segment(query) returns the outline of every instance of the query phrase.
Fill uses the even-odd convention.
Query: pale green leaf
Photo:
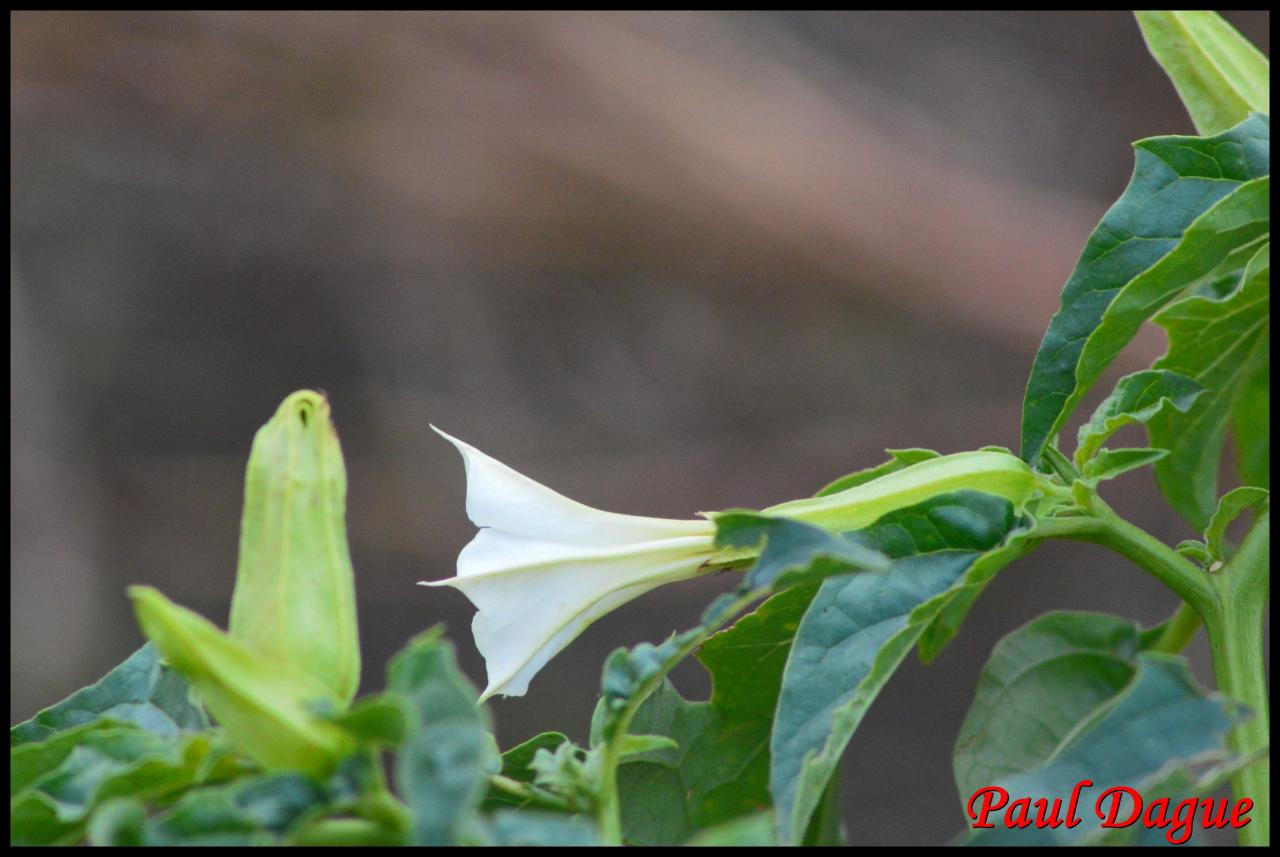
[[[827,496],[865,483],[929,459],[940,457],[938,453],[931,450],[917,448],[899,449],[886,449],[885,452],[890,456],[889,460],[879,465],[854,472],[830,483],[818,492],[815,496]]]
[[[1269,114],[1269,60],[1214,11],[1144,11],[1135,13],[1149,49],[1173,82],[1199,133],[1209,135],[1221,132],[1239,123],[1251,112]]]
[[[1214,559],[1225,561],[1229,558],[1225,537],[1226,529],[1236,517],[1248,509],[1262,506],[1269,498],[1269,491],[1258,487],[1244,486],[1230,491],[1221,498],[1208,526],[1205,531],[1205,544]]]

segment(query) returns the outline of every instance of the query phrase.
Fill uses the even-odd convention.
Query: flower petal
[[[706,521],[667,519],[609,513],[574,501],[540,484],[431,425],[433,430],[452,443],[463,456],[467,474],[467,513],[473,523],[542,541],[559,541],[583,545],[611,545],[702,534],[706,531]]]
[[[472,625],[474,639],[487,664],[488,686],[480,699],[499,693],[513,696],[524,695],[532,676],[597,618],[663,583],[693,577],[714,549],[708,537],[698,546],[684,544],[657,552],[647,551],[631,555],[587,556],[550,566],[534,565],[509,569],[505,572],[459,577],[425,584],[453,586],[463,592],[478,609]],[[485,530],[475,541],[489,535]]]

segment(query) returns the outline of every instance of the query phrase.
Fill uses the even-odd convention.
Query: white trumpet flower
[[[481,532],[459,553],[456,577],[421,584],[429,586],[451,586],[463,592],[478,609],[472,624],[473,638],[486,663],[488,684],[480,699],[494,695],[523,696],[533,676],[597,618],[664,583],[695,577],[714,553],[714,524],[707,520],[677,520],[608,513],[571,500],[432,426],[463,455],[467,479],[466,513]]]
[[[471,446],[435,429],[462,453],[467,473],[467,514],[481,531],[459,554],[456,577],[422,584],[459,588],[478,609],[472,625],[474,639],[486,662],[489,683],[480,700],[496,694],[523,696],[532,677],[597,618],[660,585],[751,560],[757,553],[751,549],[717,550],[713,520],[676,520],[609,513],[577,503],[522,475]],[[839,533],[864,528],[885,514],[949,491],[975,490],[1003,497],[1020,507],[1036,495],[1060,498],[1068,492],[1005,451],[979,450],[929,459],[835,493],[777,504],[762,513],[792,518]]]

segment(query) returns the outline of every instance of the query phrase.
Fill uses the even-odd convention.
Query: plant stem
[[[1207,621],[1207,613],[1212,612],[1217,600],[1215,589],[1206,572],[1165,544],[1117,515],[1096,493],[1089,491],[1087,496],[1090,515],[1049,519],[1037,527],[1036,535],[1048,538],[1063,538],[1099,544],[1120,554],[1146,570],[1175,592],[1197,613]]]
[[[1179,651],[1195,632],[1195,614],[1203,620],[1209,640],[1219,692],[1250,707],[1253,717],[1234,728],[1228,738],[1234,752],[1243,755],[1258,753],[1269,745],[1269,711],[1262,633],[1269,587],[1269,507],[1263,507],[1239,551],[1215,574],[1205,571],[1144,531],[1122,519],[1092,491],[1083,496],[1089,514],[1049,519],[1036,528],[1037,538],[1063,538],[1100,544],[1126,557],[1164,583],[1186,601],[1156,646],[1159,651]],[[1253,800],[1251,822],[1239,830],[1239,842],[1245,845],[1269,845],[1270,823],[1270,760],[1263,758],[1239,771],[1232,779],[1235,797]]]
[[[1250,707],[1253,716],[1233,729],[1228,738],[1233,750],[1241,754],[1255,752],[1269,745],[1269,704],[1263,655],[1263,625],[1269,588],[1269,508],[1263,508],[1238,552],[1212,579],[1217,596],[1217,609],[1205,619],[1218,689],[1226,696]],[[1270,761],[1265,758],[1239,771],[1232,780],[1235,799],[1250,798],[1254,804],[1250,824],[1238,830],[1241,845],[1269,845],[1270,821]]]
[[[1194,638],[1202,623],[1200,615],[1187,603],[1183,602],[1151,648],[1151,651],[1169,654],[1179,654]]]

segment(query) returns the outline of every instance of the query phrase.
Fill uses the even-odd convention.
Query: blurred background
[[[923,446],[949,453],[992,443],[1016,447],[1020,406],[1032,355],[1087,233],[1122,190],[1132,169],[1131,140],[1194,129],[1128,13],[974,13],[504,14],[15,13],[11,15],[11,723],[91,682],[141,644],[123,588],[145,582],[225,626],[235,568],[243,473],[252,435],[290,391],[307,386],[328,391],[350,470],[348,526],[357,578],[366,692],[383,687],[387,658],[424,627],[447,622],[465,671],[483,686],[483,665],[469,638],[470,605],[460,593],[414,586],[447,575],[470,536],[459,456],[427,428],[428,420],[571,497],[611,511],[672,517],[799,498],[844,473],[882,461],[884,447]],[[1048,609],[1103,610],[1157,623],[1177,604],[1162,586],[1098,547],[1055,542],[1005,572],[977,604],[963,633],[929,669],[909,658],[870,711],[844,760],[845,821],[855,844],[944,843],[965,826],[949,754],[983,663],[998,638]],[[723,576],[660,588],[596,624],[537,676],[527,696],[491,704],[503,747],[553,727],[584,741],[606,653],[691,626],[706,602],[735,581]],[[1122,513],[1170,542],[1192,535],[1162,503],[1148,470],[1119,479],[1107,495]],[[1224,13],[1268,54],[1268,13]],[[1164,347],[1149,330],[1110,376],[1140,368]],[[706,694],[706,674],[691,660],[673,678],[686,695]],[[1212,682],[1202,638],[1189,650],[1202,681]]]

